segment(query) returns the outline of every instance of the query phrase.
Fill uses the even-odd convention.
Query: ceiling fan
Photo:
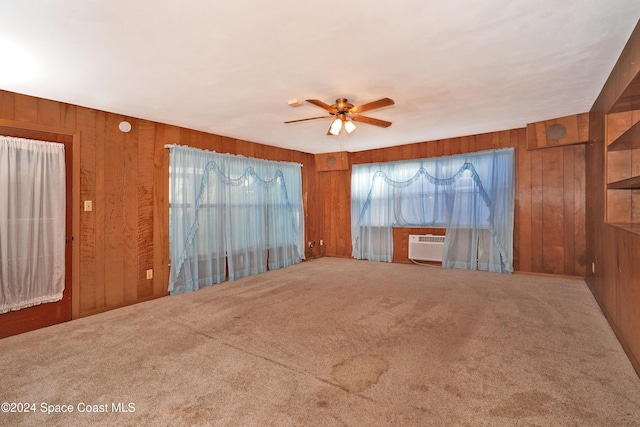
[[[391,122],[360,115],[361,113],[388,106],[394,105],[394,101],[389,98],[384,98],[365,104],[356,107],[345,98],[338,98],[333,106],[316,99],[308,99],[306,101],[328,111],[330,115],[289,121],[283,122],[286,124],[319,119],[334,118],[334,119],[326,135],[338,135],[343,127],[349,133],[353,132],[357,126],[352,122],[358,122],[386,128],[392,124]]]

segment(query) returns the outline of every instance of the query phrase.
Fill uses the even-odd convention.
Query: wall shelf
[[[617,151],[630,150],[640,148],[640,121],[632,126],[626,131],[612,142],[608,147],[608,151]]]
[[[609,225],[616,227],[631,233],[640,235],[640,224],[634,223],[610,223]]]
[[[607,189],[611,190],[612,189],[640,189],[640,176],[634,176],[620,181],[612,182],[607,184]]]

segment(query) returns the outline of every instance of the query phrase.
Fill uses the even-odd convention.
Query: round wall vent
[[[549,127],[546,132],[547,138],[551,140],[559,140],[565,137],[566,135],[566,128],[564,125],[560,124],[554,124]]]
[[[333,167],[336,165],[337,161],[335,157],[333,156],[328,156],[326,160],[326,165],[329,167]]]

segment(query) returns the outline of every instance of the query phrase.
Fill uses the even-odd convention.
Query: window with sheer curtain
[[[65,153],[63,144],[19,138],[0,136],[0,314],[43,303],[54,302],[62,299],[65,285],[65,245],[66,197]]]
[[[231,280],[296,264],[304,258],[304,231],[302,197],[301,165],[296,163],[270,161],[173,145],[170,149],[170,250],[171,267],[169,291],[174,294],[196,290],[206,286],[224,281],[227,277]]]
[[[354,165],[352,169],[351,191],[352,253],[354,258],[391,262],[393,257],[392,226],[442,226],[447,228],[443,256],[443,268],[477,269],[498,272],[513,272],[514,172],[514,148],[509,148],[452,156],[384,163]]]

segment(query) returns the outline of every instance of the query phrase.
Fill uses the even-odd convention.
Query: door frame
[[[80,154],[81,132],[75,129],[30,123],[5,119],[0,119],[0,127],[10,128],[14,130],[18,133],[25,133],[25,138],[38,139],[42,139],[29,136],[29,133],[47,133],[53,135],[52,141],[55,142],[58,137],[72,137],[72,153],[66,153],[66,167],[72,167],[72,180],[71,185],[67,184],[67,188],[72,190],[67,195],[67,204],[71,206],[71,247],[71,319],[75,319],[79,317],[79,297],[80,285],[79,281],[80,261],[80,210],[81,206],[80,199]],[[71,156],[71,166],[68,161]]]

